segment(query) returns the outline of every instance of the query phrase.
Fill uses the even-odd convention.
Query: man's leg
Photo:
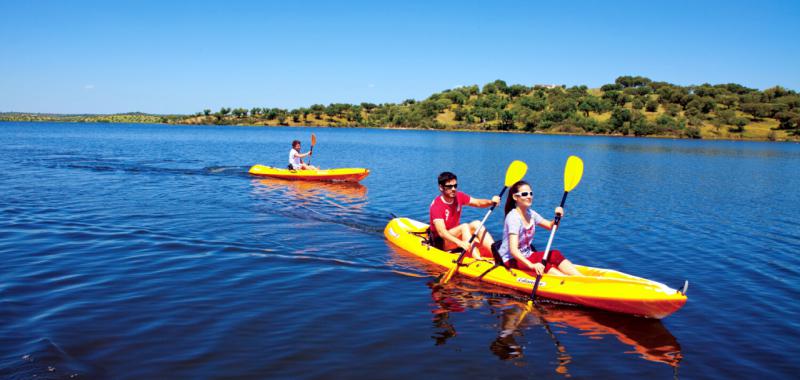
[[[448,230],[450,234],[463,241],[466,243],[470,239],[469,225],[466,224],[462,224],[449,230]],[[459,246],[452,242],[448,240],[444,239],[444,250],[446,251],[453,250],[459,248]]]
[[[443,251],[451,251],[455,249],[458,249],[458,245],[457,245],[449,240],[442,238],[444,241],[444,245],[442,248]],[[460,226],[456,226],[446,231],[452,235],[460,239],[464,229]]]
[[[476,242],[475,246],[478,247],[479,251],[475,251],[472,256],[478,258],[474,255],[482,256],[488,258],[492,258],[491,250],[491,246],[494,242],[494,241],[491,235],[487,230],[485,226],[481,226],[480,231],[478,231],[476,238]],[[480,225],[480,221],[475,220],[475,221],[470,222],[469,226],[471,231],[476,231]]]

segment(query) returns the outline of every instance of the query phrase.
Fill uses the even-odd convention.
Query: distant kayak
[[[311,170],[292,170],[261,165],[255,165],[250,168],[249,173],[254,175],[293,180],[326,181],[334,181],[357,182],[367,177],[369,173],[369,169],[359,168],[347,168]]]
[[[537,291],[537,297],[545,298],[620,313],[661,319],[680,309],[687,302],[687,297],[679,291],[657,282],[612,270],[575,265],[584,276],[569,276],[543,275]],[[403,250],[429,262],[448,269],[452,267],[458,255],[437,249],[427,244],[422,234],[429,225],[407,218],[394,218],[387,224],[384,234],[391,243]],[[494,264],[488,260],[477,260],[465,256],[457,275],[480,280],[527,294],[531,293],[536,277],[517,269],[507,269],[501,266],[490,270]]]

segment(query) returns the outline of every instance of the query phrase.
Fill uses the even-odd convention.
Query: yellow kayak
[[[311,170],[291,170],[284,168],[277,168],[261,165],[255,165],[250,168],[249,173],[253,175],[266,176],[276,178],[296,180],[323,181],[334,181],[357,182],[367,177],[369,173],[369,169],[359,168],[347,168]]]
[[[612,270],[575,265],[584,276],[571,276],[543,275],[537,290],[537,297],[545,298],[615,312],[660,319],[669,315],[680,309],[687,301],[686,295],[661,283]],[[437,249],[427,244],[423,233],[429,225],[407,218],[395,218],[390,221],[384,231],[386,238],[393,244],[404,251],[438,266],[448,269],[453,267],[458,255]],[[480,280],[527,294],[531,293],[536,277],[518,269],[507,269],[501,266],[493,268],[494,262],[487,260],[476,260],[465,256],[458,271],[459,275]]]

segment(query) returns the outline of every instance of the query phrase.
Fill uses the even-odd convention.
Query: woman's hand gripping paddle
[[[498,196],[502,198],[502,197],[507,188],[523,178],[527,171],[527,166],[523,161],[514,160],[509,166],[506,173],[504,186]],[[465,251],[461,252],[453,267],[449,269],[440,282],[442,284],[446,284],[458,270],[462,260],[466,253],[472,250],[473,243],[476,238],[478,233],[482,228],[485,222],[497,205],[498,204],[493,204],[480,223],[479,227],[471,237],[468,243],[469,249]]]
[[[564,173],[564,193],[560,205],[563,209],[569,191],[573,190],[580,181],[583,173],[583,162],[578,156],[570,156],[567,161]],[[561,219],[561,215],[556,215],[554,221],[544,255],[541,263],[546,267],[548,257],[556,230],[557,230]],[[531,295],[531,300],[535,302],[536,298],[536,292],[541,279],[542,275],[538,273]]]

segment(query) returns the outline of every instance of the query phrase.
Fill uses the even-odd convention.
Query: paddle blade
[[[316,138],[315,134],[312,133],[311,136],[311,146],[313,147],[316,143]]]
[[[581,179],[583,172],[583,161],[579,157],[575,156],[570,156],[567,161],[565,168],[564,177],[564,191],[569,192],[577,186]]]
[[[441,279],[440,284],[445,285],[443,284],[447,284],[455,273],[459,265],[455,265],[448,270]]]
[[[514,160],[509,166],[506,173],[505,182],[505,187],[509,187],[520,180],[524,177],[527,171],[527,165],[523,162],[518,160]]]

